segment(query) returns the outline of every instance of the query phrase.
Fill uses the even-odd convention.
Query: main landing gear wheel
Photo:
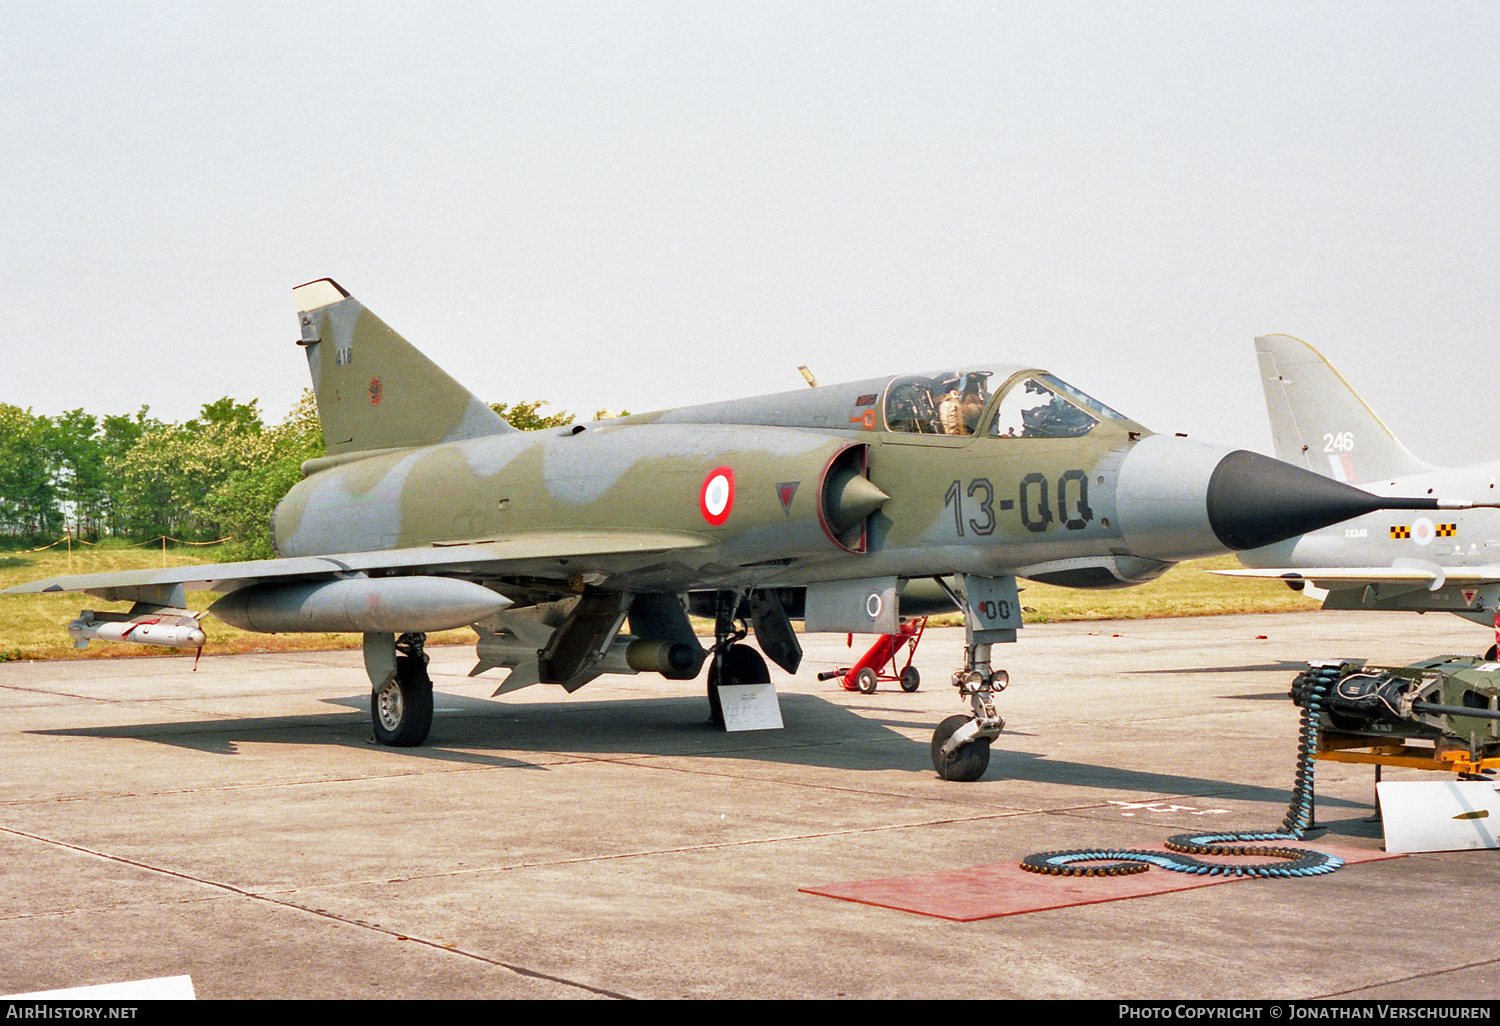
[[[991,737],[978,737],[944,757],[942,748],[958,730],[971,722],[973,718],[959,714],[943,719],[934,732],[931,745],[931,755],[934,768],[942,779],[953,781],[973,781],[981,778],[989,765]]]
[[[867,695],[876,693],[878,678],[876,672],[868,667],[862,667],[856,675],[856,684],[859,691]]]
[[[732,644],[723,655],[712,660],[707,679],[707,689],[713,724],[720,729],[725,729],[725,724],[719,692],[720,686],[728,686],[771,682],[765,659],[751,646],[743,644]]]
[[[371,713],[375,740],[381,744],[397,747],[413,747],[421,745],[427,738],[433,719],[433,688],[427,669],[427,658],[418,641],[414,652],[402,653],[403,645],[398,641],[395,673],[371,694]]]

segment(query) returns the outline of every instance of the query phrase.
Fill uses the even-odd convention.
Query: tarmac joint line
[[[529,978],[553,983],[610,998],[632,1000],[628,995],[542,972],[499,960],[436,941],[401,933],[370,923],[333,914],[325,910],[312,908],[226,883],[203,878],[117,855],[113,855],[75,844],[0,825],[0,831],[41,843],[55,846],[103,860],[182,880],[203,887],[344,925],[384,935],[394,940],[420,944],[435,950],[486,964]]]

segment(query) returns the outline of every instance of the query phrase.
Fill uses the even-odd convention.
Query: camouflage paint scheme
[[[1011,573],[1052,561],[1093,557],[1113,567],[1122,539],[1111,498],[1122,452],[1151,432],[1124,418],[1104,419],[1085,439],[962,437],[885,431],[878,403],[891,377],[536,432],[515,432],[434,367],[413,370],[419,355],[351,297],[302,313],[306,332],[339,340],[308,345],[330,456],[285,498],[274,517],[274,539],[282,556],[307,556],[459,544],[486,545],[528,537],[541,557],[533,562],[507,557],[504,568],[568,579],[579,573],[627,578],[630,591],[654,591],[798,585],[814,580],[942,573]],[[826,519],[825,476],[839,458],[867,464],[867,480],[888,497],[867,522],[865,539],[847,539]],[[636,525],[650,525],[639,552],[553,557],[549,535],[634,536]],[[705,481],[720,466],[734,473],[733,509],[722,523],[712,523],[699,506]],[[1127,559],[1126,581],[1148,579],[1171,564]],[[1088,481],[1073,486],[1066,518],[1056,509],[1056,483],[1066,473]],[[1041,373],[1020,366],[995,369],[1000,381],[1017,381]]]
[[[500,691],[545,681],[575,689],[601,673],[650,671],[690,680],[708,659],[685,615],[690,607],[716,619],[708,688],[767,679],[760,656],[740,641],[752,626],[763,651],[791,673],[801,658],[791,619],[805,618],[808,629],[890,632],[899,616],[960,603],[967,615],[965,665],[954,681],[973,706],[975,718],[949,717],[934,738],[934,765],[952,780],[977,777],[1003,723],[990,705],[1005,676],[988,665],[990,644],[1013,640],[1020,623],[1015,580],[1028,578],[1081,587],[1117,587],[1152,579],[1181,559],[1266,544],[1377,508],[1384,500],[1255,454],[1155,434],[1035,367],[1001,365],[886,377],[533,432],[519,433],[328,278],[293,290],[329,455],[312,461],[273,515],[277,559],[214,566],[85,575],[24,584],[11,592],[77,591],[136,604],[114,634],[151,615],[180,615],[187,584],[228,593],[208,611],[247,629],[363,632],[377,739],[393,744],[421,744],[431,718],[431,691],[420,650],[422,631],[471,624],[479,636],[477,673],[500,666],[510,671]],[[957,750],[981,748],[984,758],[945,772]]]

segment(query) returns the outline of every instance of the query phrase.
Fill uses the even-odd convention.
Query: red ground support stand
[[[925,629],[926,621],[924,617],[901,623],[897,633],[881,636],[852,667],[820,673],[818,679],[825,680],[840,676],[844,690],[873,694],[879,680],[899,682],[903,691],[915,692],[921,683],[919,673],[911,664],[918,643]],[[907,649],[906,665],[898,670],[895,662],[903,649]],[[882,671],[889,664],[889,672]]]

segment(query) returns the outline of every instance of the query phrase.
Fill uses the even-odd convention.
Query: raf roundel
[[[1431,544],[1436,534],[1436,527],[1430,519],[1422,517],[1414,520],[1411,527],[1410,537],[1418,545],[1425,546]]]
[[[734,475],[732,469],[726,466],[721,466],[711,471],[706,478],[700,492],[700,511],[706,522],[714,526],[722,526],[727,520],[733,507],[735,491]]]

